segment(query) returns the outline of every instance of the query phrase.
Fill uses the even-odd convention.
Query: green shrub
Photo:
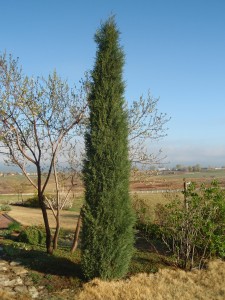
[[[0,211],[5,211],[6,212],[11,211],[11,209],[10,205],[5,204],[0,206]]]
[[[184,202],[178,199],[175,200],[165,206],[159,205],[156,210],[157,221],[156,221],[159,227],[162,240],[174,256],[176,263],[181,267],[185,269],[190,269],[195,266],[202,267],[207,259],[213,256],[225,257],[225,192],[219,187],[217,182],[213,181],[208,189],[203,184],[200,190],[197,190],[194,183],[191,184],[184,193]]]
[[[13,222],[8,225],[8,229],[10,232],[15,231],[20,231],[21,229],[21,224],[17,222]]]
[[[22,242],[34,245],[38,245],[46,243],[45,242],[46,237],[43,228],[36,226],[30,226],[32,227],[28,227],[21,232],[18,238],[19,241]]]
[[[23,202],[23,206],[28,207],[34,208],[38,208],[40,207],[38,197],[38,195],[34,195],[33,197],[29,198],[25,201]]]

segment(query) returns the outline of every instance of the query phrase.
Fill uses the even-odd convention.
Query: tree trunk
[[[60,229],[60,216],[59,212],[57,212],[56,221],[56,227],[53,240],[53,249],[56,250],[58,245],[58,241]]]
[[[46,251],[48,254],[52,254],[53,252],[52,243],[52,239],[50,227],[48,218],[47,211],[44,201],[44,196],[43,191],[44,193],[44,188],[42,188],[41,179],[41,171],[40,164],[38,164],[37,167],[38,183],[37,187],[38,193],[38,199],[42,212],[45,227],[46,237]]]
[[[81,226],[82,218],[82,209],[81,209],[78,219],[76,228],[73,241],[71,248],[71,253],[75,253],[74,252],[77,248],[78,244],[79,236]]]
[[[52,254],[53,253],[52,242],[52,237],[49,223],[48,219],[47,210],[44,203],[43,197],[42,194],[40,199],[39,197],[39,201],[41,208],[44,221],[45,228],[46,234],[46,250],[48,254]]]

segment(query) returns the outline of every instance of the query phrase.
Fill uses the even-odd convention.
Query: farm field
[[[200,186],[202,183],[209,184],[213,180],[217,180],[221,185],[225,186],[225,169],[220,169],[216,170],[207,170],[199,172],[188,172],[176,171],[172,172],[160,173],[157,175],[150,175],[146,172],[136,172],[136,174],[131,177],[131,191],[143,191],[166,190],[183,190],[183,180],[196,182],[195,183]]]
[[[183,177],[188,181],[194,181],[199,185],[202,183],[209,184],[214,179],[218,180],[220,184],[225,186],[225,170],[211,170],[208,171],[192,173],[176,172],[173,174],[162,174],[149,176],[146,172],[139,172],[132,175],[130,184],[132,199],[135,201],[140,201],[145,202],[151,215],[154,216],[154,208],[158,203],[165,204],[171,201],[176,196],[182,197],[183,183]],[[28,199],[34,195],[35,191],[24,176],[18,175],[10,176],[0,177],[0,204],[8,204]],[[43,223],[43,218],[39,209],[28,208],[15,206],[11,206],[13,210],[9,211],[9,215],[24,225],[38,225]],[[66,229],[70,228],[73,223],[75,227],[78,212],[83,202],[83,188],[80,181],[79,181],[72,192],[74,200],[72,211],[62,211],[62,228]],[[51,178],[47,191],[49,193],[54,192],[54,183]],[[51,211],[49,209],[50,224],[54,227],[54,218]],[[175,189],[175,193],[165,191],[171,191]],[[176,190],[180,190],[177,193]]]
[[[13,175],[15,176],[9,175],[5,175],[7,176],[1,176],[0,179],[0,195],[3,194],[8,194],[23,195],[30,194],[30,193],[34,194],[36,190],[35,189],[23,175]],[[55,188],[55,184],[52,177],[51,179],[51,176],[48,184],[46,188],[46,193],[50,193],[54,192]],[[83,191],[83,189],[81,185],[80,180],[77,180],[75,187],[72,191],[72,192],[79,193]],[[37,177],[32,175],[32,179],[35,183],[37,178]],[[70,183],[70,182],[66,183],[65,182],[65,187]]]
[[[170,190],[177,189],[183,189],[183,181],[184,177],[187,181],[194,181],[198,184],[204,183],[208,184],[215,179],[219,181],[221,185],[225,185],[225,169],[220,169],[216,170],[206,170],[199,172],[186,172],[178,171],[162,173],[155,173],[157,172],[150,173],[146,171],[138,171],[132,173],[130,181],[130,185],[131,191],[150,190],[157,190],[166,189]],[[23,175],[16,175],[12,176],[9,175],[5,176],[0,176],[0,194],[14,194],[18,195],[30,193],[35,193],[35,190],[28,181]],[[73,193],[82,193],[83,191],[82,182],[78,179],[75,186],[73,189]],[[54,182],[51,177],[46,190],[47,193],[50,193],[54,191]],[[33,177],[35,182],[35,175],[34,177]]]

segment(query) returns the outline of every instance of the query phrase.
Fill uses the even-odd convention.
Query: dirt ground
[[[144,172],[138,172],[134,175],[132,175],[130,185],[130,190],[138,192],[138,191],[163,190],[183,190],[184,186],[184,181],[189,182],[191,181],[196,183],[200,187],[202,183],[209,185],[213,180],[217,180],[221,186],[225,186],[225,170],[212,170],[214,171],[196,172],[178,172],[164,173],[156,175],[149,175]]]

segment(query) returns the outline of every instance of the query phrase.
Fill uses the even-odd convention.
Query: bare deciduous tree
[[[51,173],[56,171],[55,164],[60,147],[65,139],[69,139],[76,134],[76,132],[84,119],[86,108],[85,83],[79,92],[69,88],[68,84],[60,79],[55,72],[46,80],[29,78],[23,75],[21,68],[18,67],[18,60],[13,59],[11,56],[2,55],[0,58],[0,133],[1,153],[6,154],[6,162],[16,165],[20,168],[25,176],[38,192],[38,197],[43,216],[46,233],[46,248],[48,253],[52,253],[52,238],[48,218],[45,202],[45,192]],[[35,181],[29,176],[28,167],[35,166],[37,174],[37,181]],[[47,176],[42,176],[44,171]]]

